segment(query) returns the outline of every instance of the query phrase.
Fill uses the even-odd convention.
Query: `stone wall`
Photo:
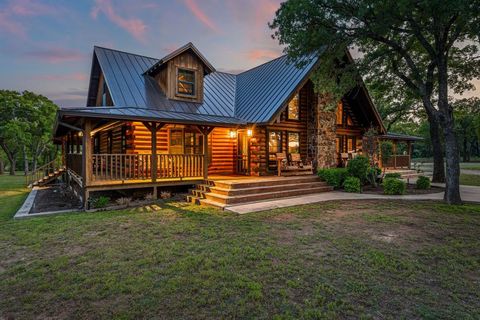
[[[337,163],[336,146],[336,114],[334,110],[326,110],[325,105],[325,100],[319,97],[316,104],[316,116],[317,137],[316,141],[317,165],[317,169],[324,168],[336,167]]]

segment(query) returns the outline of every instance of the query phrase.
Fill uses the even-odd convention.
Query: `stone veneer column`
[[[317,169],[325,168],[336,167],[337,163],[336,148],[336,114],[334,110],[327,110],[326,107],[325,100],[319,96],[317,100],[316,108],[317,108],[316,116],[317,134],[316,149],[317,157]]]

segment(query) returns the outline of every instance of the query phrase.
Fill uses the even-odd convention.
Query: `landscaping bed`
[[[32,214],[46,212],[60,211],[67,210],[79,210],[82,206],[81,202],[65,184],[59,184],[38,188],[36,196],[33,205],[29,213]]]
[[[445,188],[441,187],[437,187],[433,186],[428,189],[418,189],[415,185],[411,184],[407,184],[406,186],[405,195],[415,195],[428,194],[444,192]],[[371,194],[384,194],[384,188],[380,185],[379,184],[376,188],[370,185],[365,185],[367,186],[363,186],[362,193]]]

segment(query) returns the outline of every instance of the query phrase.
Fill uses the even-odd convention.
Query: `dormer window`
[[[194,97],[196,95],[195,90],[195,71],[187,69],[179,68],[177,70],[177,95]]]

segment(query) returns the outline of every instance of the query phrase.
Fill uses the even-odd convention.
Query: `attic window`
[[[194,96],[195,96],[195,71],[186,69],[178,68],[177,73],[177,95]]]

